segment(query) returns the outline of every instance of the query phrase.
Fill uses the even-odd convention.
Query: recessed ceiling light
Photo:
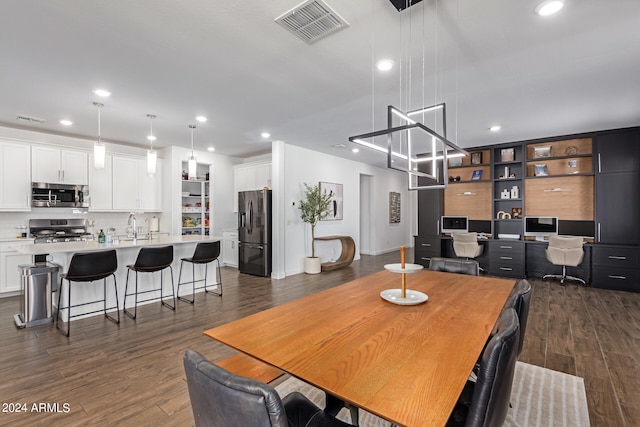
[[[107,90],[98,88],[93,90],[93,93],[101,97],[109,97],[111,94],[111,92]]]
[[[546,0],[541,3],[535,8],[535,13],[541,16],[548,16],[554,14],[560,10],[563,6],[563,1],[559,0]]]
[[[488,129],[493,132],[497,132],[497,131],[501,130],[502,127],[499,125],[494,125],[496,126],[492,126]]]
[[[358,153],[360,150],[357,148],[353,148],[352,151],[354,153]]]
[[[216,151],[215,150],[215,148],[211,146],[210,146],[206,149],[210,152]]]
[[[60,124],[64,126],[69,126],[73,125],[73,122],[69,120],[63,119],[59,121]]]
[[[207,117],[203,116],[199,115],[201,116],[196,116],[196,120],[199,122],[203,123],[207,121]]]
[[[157,139],[156,136],[150,135],[146,137],[148,138],[147,139],[150,141],[155,141]]]
[[[270,133],[266,132],[262,132],[261,135],[262,138],[269,138],[271,136]]]
[[[393,68],[394,62],[393,60],[389,59],[382,59],[377,62],[376,63],[376,68],[381,71],[387,71]]]

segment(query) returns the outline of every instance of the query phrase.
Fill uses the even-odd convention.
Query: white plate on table
[[[428,300],[428,295],[418,291],[412,290],[406,290],[406,298],[402,298],[402,289],[389,289],[384,291],[379,294],[383,299],[389,302],[400,305],[415,305],[423,303]]]
[[[413,264],[405,263],[405,268],[403,269],[401,263],[395,263],[393,264],[388,264],[384,265],[384,268],[391,272],[398,273],[412,273],[422,270],[423,266],[419,264]]]

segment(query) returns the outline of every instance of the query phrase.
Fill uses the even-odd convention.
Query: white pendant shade
[[[195,125],[189,125],[191,132],[191,155],[188,159],[188,180],[197,180],[197,163],[195,155],[194,157],[193,140],[193,132],[196,127]]]
[[[101,109],[104,105],[100,103],[95,102],[92,104],[98,108],[98,139],[94,146],[94,169],[105,169],[105,156],[106,152],[105,145],[101,141]]]
[[[99,141],[94,144],[94,169],[105,169],[105,156],[106,152],[105,145]]]
[[[150,175],[154,175],[156,172],[157,152],[151,149],[147,151],[147,173]]]
[[[197,178],[197,163],[196,159],[193,155],[189,157],[188,162],[188,179],[191,180],[196,180]]]

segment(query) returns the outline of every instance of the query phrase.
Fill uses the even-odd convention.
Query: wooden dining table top
[[[205,335],[278,368],[333,395],[401,426],[440,426],[445,424],[464,386],[515,283],[513,279],[505,279],[421,270],[413,274],[407,274],[407,288],[428,294],[428,301],[418,305],[403,306],[391,303],[381,298],[381,291],[401,287],[401,275],[384,270],[205,331]]]

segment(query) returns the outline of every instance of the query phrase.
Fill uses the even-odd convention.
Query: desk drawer
[[[524,256],[524,242],[518,241],[513,241],[495,240],[490,242],[490,248],[492,256],[495,254],[507,254],[515,256]]]
[[[635,292],[640,292],[640,270],[636,269],[630,269],[611,267],[594,266],[593,271],[593,278],[592,283],[594,287],[615,290],[619,290]]]
[[[640,261],[640,248],[628,247],[604,246],[599,246],[597,245],[593,247],[593,264],[598,265],[625,268],[637,268]]]
[[[491,270],[492,274],[499,276],[513,277],[520,278],[524,277],[524,258],[520,256],[512,256],[504,255],[496,256],[492,254],[490,271]],[[512,259],[505,259],[510,258]]]

